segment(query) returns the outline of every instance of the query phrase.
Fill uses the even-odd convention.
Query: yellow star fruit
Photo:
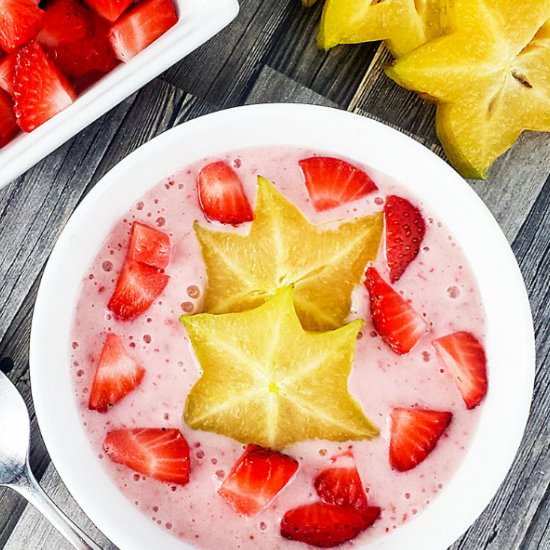
[[[376,258],[383,227],[382,213],[347,221],[331,228],[312,225],[295,206],[284,197],[263,177],[258,178],[258,192],[254,220],[247,235],[234,231],[214,231],[195,223],[195,232],[200,243],[208,277],[205,310],[210,313],[226,313],[246,310],[258,306],[273,296],[281,288],[293,284],[296,310],[303,325],[307,330],[325,330],[337,328],[345,322],[350,311],[352,290],[360,281],[367,263]]]
[[[465,177],[485,178],[492,163],[502,154],[510,148],[523,130],[550,131],[550,0],[453,0],[453,8],[449,12],[449,33],[424,45],[396,61],[386,72],[397,83],[430,98],[438,104],[436,121],[438,136],[450,161]]]
[[[288,287],[279,291],[266,303],[254,309],[243,312],[218,315],[200,314],[180,318],[187,330],[197,358],[202,369],[202,375],[186,398],[184,420],[192,429],[208,431],[227,436],[243,443],[254,443],[279,450],[298,441],[317,439],[340,441],[368,439],[378,436],[378,430],[365,416],[359,404],[348,392],[348,378],[351,371],[357,334],[363,322],[359,319],[331,332],[306,332],[302,327],[293,304],[293,289]]]

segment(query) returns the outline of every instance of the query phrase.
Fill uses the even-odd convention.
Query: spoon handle
[[[93,541],[57,507],[41,488],[27,464],[24,472],[15,484],[9,486],[19,493],[41,513],[65,538],[75,549],[82,550],[103,550]]]

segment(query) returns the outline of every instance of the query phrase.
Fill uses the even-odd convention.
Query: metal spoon
[[[29,465],[30,423],[28,412],[23,399],[15,387],[5,375],[0,371],[0,486],[9,487],[20,494],[48,519],[51,523],[66,539],[75,548],[81,550],[102,550],[99,546],[95,543],[78,527],[62,513],[43,491],[33,475]]]

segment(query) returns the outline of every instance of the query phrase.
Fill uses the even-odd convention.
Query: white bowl
[[[484,303],[488,328],[486,347],[490,371],[490,390],[484,404],[478,429],[462,464],[439,497],[417,517],[389,535],[365,546],[372,550],[406,549],[441,550],[451,544],[479,515],[502,483],[518,448],[529,412],[534,376],[534,338],[529,305],[522,277],[509,245],[492,215],[468,184],[443,161],[420,144],[394,130],[372,120],[338,110],[314,106],[273,104],[241,107],[204,116],[170,130],[137,150],[116,166],[93,189],[73,215],[59,239],[46,268],[39,291],[32,326],[30,361],[33,397],[39,424],[49,453],[65,484],[92,521],[120,548],[135,550],[159,547],[168,550],[190,547],[144,517],[122,494],[107,475],[88,442],[81,423],[70,372],[70,326],[83,277],[111,228],[136,200],[159,181],[207,155],[219,154],[239,148],[264,145],[304,146],[349,157],[385,173],[407,187],[443,219],[470,261]]]
[[[232,21],[237,14],[239,8],[237,0],[174,0],[179,16],[178,23],[137,56],[125,64],[121,64],[78,97],[71,106],[29,134],[22,133],[6,146],[0,149],[0,189],[12,181],[80,131],[154,78],[204,43]]]

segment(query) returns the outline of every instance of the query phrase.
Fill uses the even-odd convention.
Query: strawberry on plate
[[[122,464],[135,471],[164,482],[181,485],[187,484],[189,480],[190,467],[189,448],[185,439],[178,429],[154,428],[137,428],[133,429],[120,429],[109,432],[104,440],[103,449],[110,459],[117,463]]]
[[[245,451],[224,481],[218,492],[224,499],[237,513],[247,516],[251,516],[257,513],[268,505],[290,480],[298,469],[298,464],[296,460],[287,455],[255,445],[248,445]]]
[[[16,120],[11,99],[8,94],[1,90],[0,91],[0,147],[2,147],[12,140],[19,130]]]
[[[326,548],[339,545],[354,538],[361,532],[368,528],[378,519],[381,511],[379,507],[369,507],[359,510],[351,506],[338,506],[319,502],[301,506],[290,510],[285,513],[281,521],[280,532],[284,538],[305,543],[314,546]]]
[[[38,35],[38,39],[40,43],[47,47],[52,47],[64,44],[75,42],[84,38],[91,32],[91,23],[88,10],[77,0],[53,0],[47,4],[45,11],[45,15],[42,29]]]
[[[8,93],[8,94],[13,95],[13,83],[15,72],[16,53],[12,53],[4,56],[0,61],[0,88]]]
[[[253,220],[253,212],[240,179],[233,169],[226,162],[219,161],[206,165],[200,172],[198,178],[198,188],[199,200],[203,211],[209,219],[228,224],[238,224]]]
[[[403,297],[384,281],[375,268],[369,267],[366,273],[365,285],[369,293],[371,315],[375,329],[390,348],[396,353],[405,354],[410,351],[426,331],[426,325],[421,317]]]
[[[321,211],[327,210],[358,199],[376,190],[377,186],[371,178],[362,170],[343,160],[330,157],[312,157],[298,161],[305,176],[305,181],[308,193],[316,210]]]
[[[146,311],[163,291],[169,280],[169,276],[156,268],[127,259],[120,274],[113,294],[108,304],[108,308],[121,320],[131,320],[137,317]]]
[[[42,26],[44,17],[44,12],[37,6],[37,2],[30,0],[0,0],[0,48],[6,52],[11,52],[34,38],[40,30]]]
[[[13,93],[15,104],[15,111],[19,126],[24,132],[30,132],[72,104],[76,97],[74,91],[63,75],[47,56],[38,42],[34,41],[19,49],[16,57]]]
[[[487,364],[485,352],[483,347],[474,335],[468,332],[459,331],[434,340],[433,345],[444,364],[454,379],[468,409],[472,409],[479,405],[487,393],[488,387]]]
[[[426,228],[424,219],[419,209],[404,198],[394,195],[389,195],[386,200],[384,211],[386,231],[385,247],[387,264],[390,272],[390,280],[393,284],[401,277],[410,263],[415,259],[419,252]]]
[[[170,261],[170,239],[167,234],[156,229],[139,222],[134,222],[131,232],[130,241],[128,249],[127,258],[159,269],[165,269]]]
[[[120,61],[127,62],[143,50],[177,23],[178,19],[172,0],[143,0],[133,7],[112,26],[109,35],[110,42],[115,55]]]
[[[357,509],[363,509],[367,507],[367,497],[352,454],[347,452],[332,459],[332,465],[318,474],[314,482],[314,486],[321,500],[326,503],[342,506],[350,506]]]
[[[101,17],[111,22],[116,21],[126,10],[133,2],[135,0],[84,0],[88,5],[91,8]]]
[[[390,462],[393,468],[399,471],[407,471],[417,466],[431,453],[443,433],[452,419],[452,412],[407,408],[394,408],[391,416],[392,420],[390,450]]]
[[[88,408],[100,412],[106,412],[115,404],[136,388],[141,383],[146,370],[134,360],[126,351],[121,340],[116,334],[108,333],[98,363],[89,400]]]

